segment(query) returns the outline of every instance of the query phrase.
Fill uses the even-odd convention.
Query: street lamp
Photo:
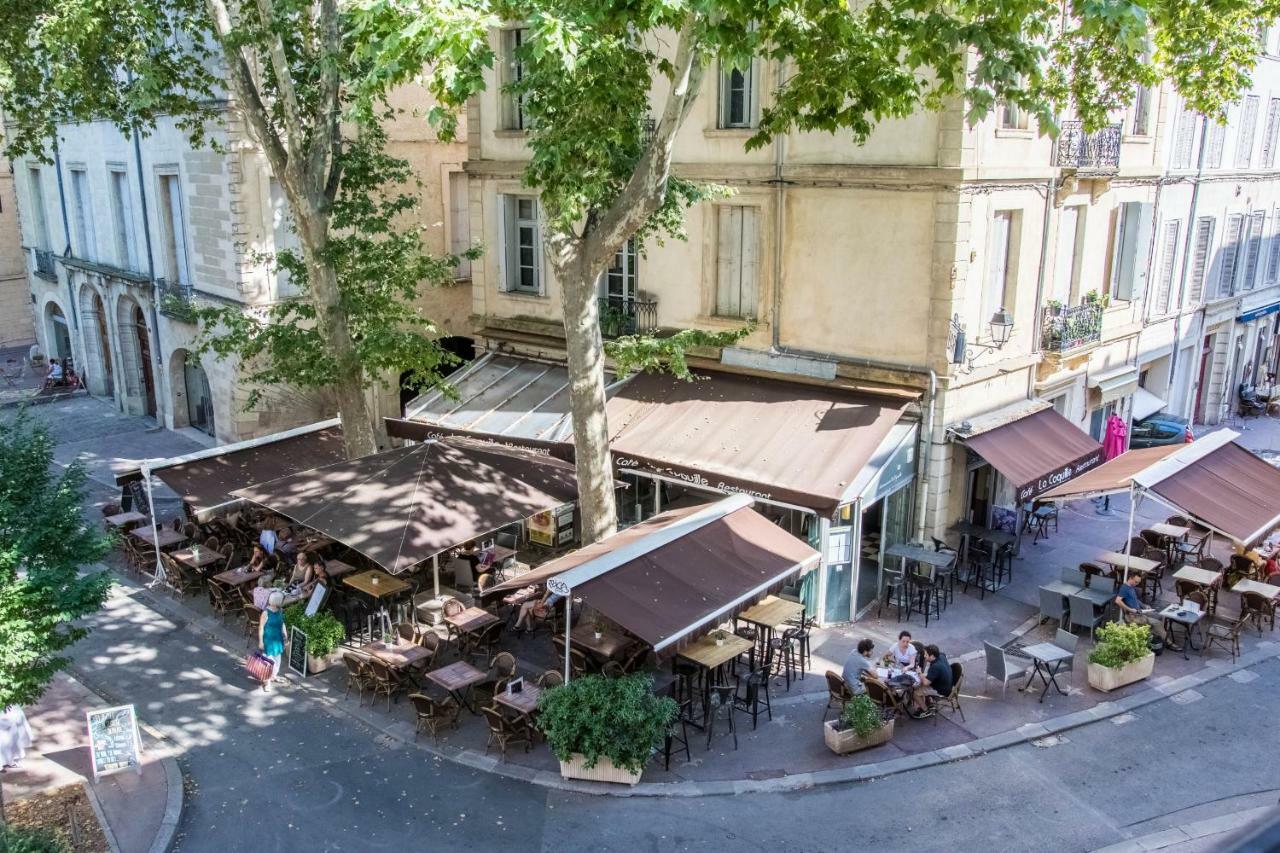
[[[961,322],[958,314],[954,314],[949,326],[953,337],[953,348],[950,363],[961,366],[965,372],[972,371],[975,359],[979,353],[974,350],[1001,350],[1010,339],[1014,324],[1013,314],[1002,305],[992,315],[988,324],[990,342],[974,341],[971,345],[967,339],[967,334]]]

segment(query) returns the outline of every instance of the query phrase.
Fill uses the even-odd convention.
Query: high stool
[[[796,640],[798,629],[786,629],[781,636],[770,640],[770,654],[773,663],[772,672],[774,676],[784,676],[786,681],[786,688],[789,692],[792,680],[796,677]]]
[[[735,752],[738,747],[738,741],[736,733],[734,691],[734,687],[719,685],[710,687],[709,698],[710,704],[707,716],[707,750],[710,750],[718,718],[727,720],[727,730],[733,737]]]
[[[759,632],[756,628],[744,625],[736,628],[734,634],[738,637],[749,640],[752,644],[751,648],[746,652],[742,653],[748,656],[748,667],[750,671],[754,671],[756,667],[756,654],[759,643]],[[740,660],[743,655],[739,655]]]

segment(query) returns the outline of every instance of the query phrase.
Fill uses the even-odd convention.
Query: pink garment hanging
[[[1112,414],[1108,419],[1103,446],[1105,459],[1110,460],[1122,454],[1127,448],[1127,428],[1125,422],[1117,414]]]

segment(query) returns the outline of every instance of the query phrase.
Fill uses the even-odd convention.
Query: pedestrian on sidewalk
[[[0,767],[7,768],[17,766],[33,742],[32,733],[23,709],[17,705],[11,705],[0,712]]]
[[[278,676],[285,648],[285,633],[281,609],[283,602],[283,593],[277,590],[270,593],[267,609],[262,613],[259,623],[259,649],[273,662],[270,678],[263,683],[263,691],[268,691],[272,681],[279,681]]]

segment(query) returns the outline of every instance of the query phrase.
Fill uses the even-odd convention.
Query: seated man
[[[1172,651],[1182,651],[1181,646],[1173,643],[1169,640],[1162,620],[1156,615],[1154,610],[1143,603],[1138,596],[1135,588],[1141,581],[1141,574],[1130,574],[1121,585],[1114,601],[1126,622],[1139,624],[1144,622],[1150,626],[1152,635],[1158,638]]]
[[[872,658],[874,647],[873,641],[867,638],[858,641],[856,649],[845,660],[842,671],[842,677],[851,690],[856,695],[864,693],[866,689],[862,681],[863,674],[870,671],[874,677],[874,662]]]
[[[949,662],[936,645],[927,645],[925,649],[926,669],[920,685],[913,692],[912,702],[914,712],[918,715],[927,711],[936,697],[949,695],[953,686],[951,667]]]

